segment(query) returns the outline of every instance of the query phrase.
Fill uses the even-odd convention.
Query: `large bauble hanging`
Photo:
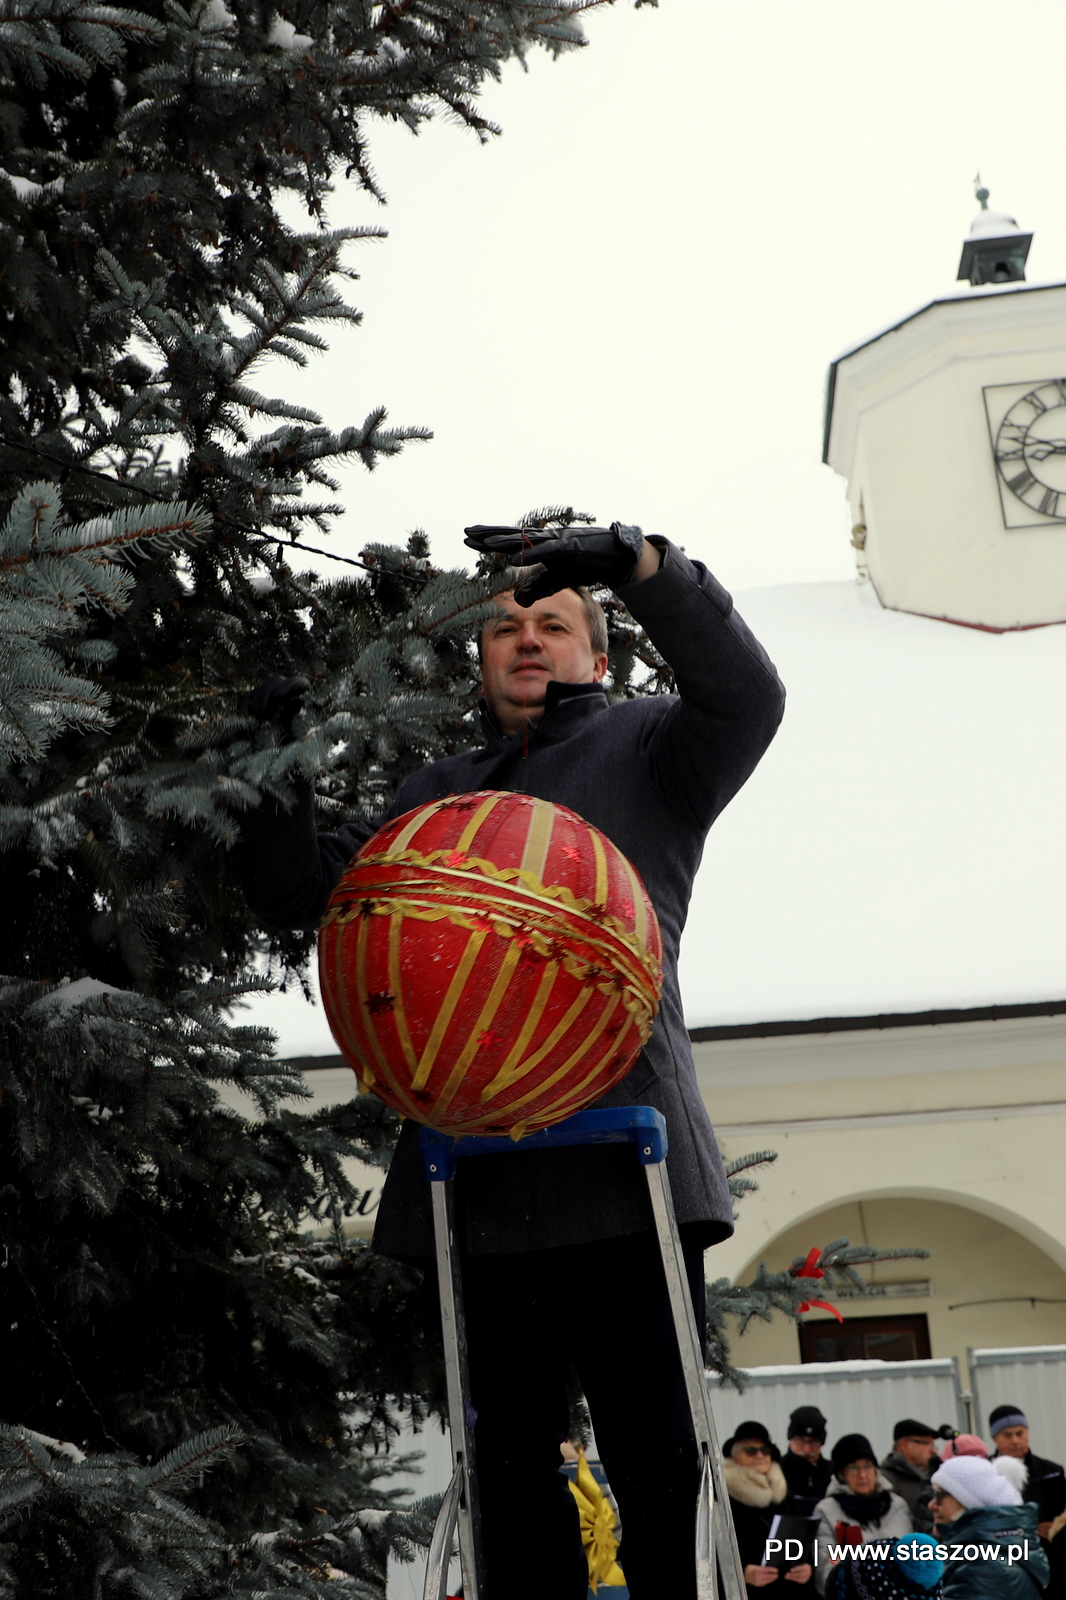
[[[320,990],[335,1039],[360,1082],[403,1115],[452,1135],[521,1134],[547,1127],[590,1104],[627,1073],[651,1031],[661,992],[662,942],[655,912],[635,868],[611,841],[568,808],[519,793],[482,791],[452,796],[417,808],[384,826],[353,859],[332,894],[319,935]]]

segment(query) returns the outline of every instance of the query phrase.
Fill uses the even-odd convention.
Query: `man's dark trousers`
[[[595,1243],[508,1255],[467,1256],[463,1270],[482,1523],[487,1600],[586,1600],[589,1572],[580,1539],[577,1506],[561,1468],[560,1446],[569,1429],[568,1378],[574,1368],[589,1404],[598,1447],[623,1523],[621,1562],[633,1600],[695,1600],[694,1512],[700,1469],[657,1239],[640,1233]],[[703,1247],[682,1229],[682,1247],[699,1330],[705,1326]]]

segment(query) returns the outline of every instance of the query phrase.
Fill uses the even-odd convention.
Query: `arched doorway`
[[[868,1274],[873,1292],[869,1297],[838,1299],[848,1327],[858,1327],[859,1334],[882,1335],[879,1347],[840,1347],[835,1320],[820,1311],[805,1315],[803,1337],[793,1322],[779,1317],[770,1324],[756,1323],[733,1341],[734,1361],[744,1367],[861,1356],[903,1360],[917,1355],[956,1356],[965,1377],[967,1348],[1066,1343],[1066,1274],[1039,1246],[1005,1223],[964,1204],[918,1196],[883,1196],[872,1194],[830,1206],[779,1232],[737,1276],[736,1282],[748,1282],[762,1259],[772,1269],[784,1268],[811,1248],[843,1237],[884,1248],[919,1247],[929,1251],[928,1260],[903,1259],[875,1266]],[[890,1337],[896,1329],[916,1335],[925,1327],[929,1348],[917,1348],[913,1339]]]

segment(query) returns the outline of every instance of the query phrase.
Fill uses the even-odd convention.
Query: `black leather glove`
[[[644,548],[641,528],[615,522],[608,529],[591,527],[534,530],[521,528],[477,525],[464,529],[466,544],[482,553],[506,555],[514,566],[528,568],[528,574],[515,589],[515,600],[525,607],[564,588],[599,583],[615,589],[630,577]]]
[[[300,709],[303,698],[310,687],[310,680],[303,676],[287,677],[272,674],[261,685],[242,696],[239,710],[252,716],[258,721],[272,723],[284,736],[291,736],[293,721]]]

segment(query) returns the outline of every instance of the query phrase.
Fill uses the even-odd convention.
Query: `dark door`
[[[861,1359],[875,1359],[901,1361],[930,1358],[931,1350],[927,1319],[924,1315],[850,1318],[841,1323],[829,1319],[801,1324],[799,1329],[801,1360],[806,1363]]]

